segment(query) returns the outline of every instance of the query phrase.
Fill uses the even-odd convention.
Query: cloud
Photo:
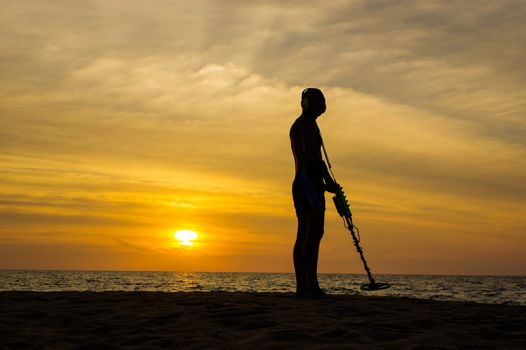
[[[328,111],[319,121],[338,177],[351,191],[358,210],[375,222],[392,222],[396,217],[421,216],[411,227],[434,232],[438,216],[463,221],[466,228],[475,216],[488,225],[498,225],[504,218],[516,233],[523,227],[526,165],[525,51],[526,5],[519,1],[448,3],[436,1],[361,1],[229,2],[201,1],[107,2],[95,0],[73,5],[68,1],[48,3],[30,2],[5,4],[0,19],[3,34],[0,38],[0,179],[6,186],[0,192],[0,199],[11,227],[30,218],[50,224],[89,225],[99,216],[124,220],[123,229],[112,237],[121,239],[126,225],[137,221],[158,227],[200,220],[229,239],[235,234],[222,226],[230,224],[254,239],[268,230],[273,238],[290,229],[289,214],[294,222],[289,191],[294,171],[287,130],[299,112],[299,94],[305,86],[320,86],[327,95]],[[133,232],[133,244],[148,246],[140,232]],[[284,247],[285,238],[273,242]]]

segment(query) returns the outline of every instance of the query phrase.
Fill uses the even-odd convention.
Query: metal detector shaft
[[[355,227],[352,221],[352,214],[347,200],[342,187],[338,183],[337,189],[333,198],[336,208],[339,214],[343,217],[344,221],[344,226],[350,231],[356,251],[358,252],[369,280],[369,283],[361,286],[361,290],[376,290],[385,289],[390,287],[390,285],[386,283],[376,283],[375,279],[374,279],[363,254],[363,250],[359,244],[360,240],[357,236],[355,231]]]
[[[369,283],[361,286],[361,289],[368,291],[385,289],[391,286],[387,283],[377,283],[374,279],[363,254],[363,250],[359,244],[360,240],[355,231],[355,227],[352,221],[352,215],[349,204],[342,188],[336,181],[334,174],[332,171],[332,167],[330,162],[322,138],[322,147],[331,177],[333,181],[336,185],[335,192],[333,199],[335,205],[338,213],[344,220],[345,227],[350,231],[354,245],[360,257],[369,280]]]
[[[354,225],[352,224],[352,220],[346,217],[345,220],[347,224],[346,228],[350,231],[356,251],[358,252],[361,260],[363,264],[365,270],[368,276],[369,281],[371,285],[376,285],[376,281],[374,279],[366,261],[364,257],[363,250],[360,245],[357,237],[355,232],[354,231]]]

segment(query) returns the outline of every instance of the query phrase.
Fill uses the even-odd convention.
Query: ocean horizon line
[[[294,271],[287,271],[283,272],[275,271],[189,271],[167,270],[137,270],[133,269],[129,270],[123,269],[82,269],[52,268],[0,268],[0,271],[35,271],[50,272],[54,271],[59,272],[101,272],[152,273],[195,273],[204,274],[208,273],[225,274],[289,274],[294,275]],[[374,276],[431,276],[444,277],[446,276],[457,277],[526,277],[526,274],[482,274],[460,273],[409,273],[374,273]],[[367,274],[364,272],[317,272],[321,275],[356,275],[361,276]]]

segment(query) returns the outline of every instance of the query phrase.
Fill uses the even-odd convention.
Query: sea
[[[244,273],[186,272],[139,272],[105,271],[19,270],[0,270],[0,291],[39,291],[43,292],[60,291],[121,291],[202,292],[219,291],[234,292],[275,292],[292,293],[295,289],[295,278],[293,273]],[[489,304],[526,305],[526,276],[454,276],[432,275],[392,275],[384,274],[375,276],[376,283],[389,283],[391,288],[378,291],[361,291],[360,286],[368,282],[367,276],[359,274],[319,274],[320,285],[328,294],[347,295],[365,295],[405,297],[446,301],[465,301]]]

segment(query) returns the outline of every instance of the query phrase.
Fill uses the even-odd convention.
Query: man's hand
[[[336,182],[332,181],[330,182],[328,182],[325,186],[326,191],[331,193],[335,193],[338,190],[339,186]]]

